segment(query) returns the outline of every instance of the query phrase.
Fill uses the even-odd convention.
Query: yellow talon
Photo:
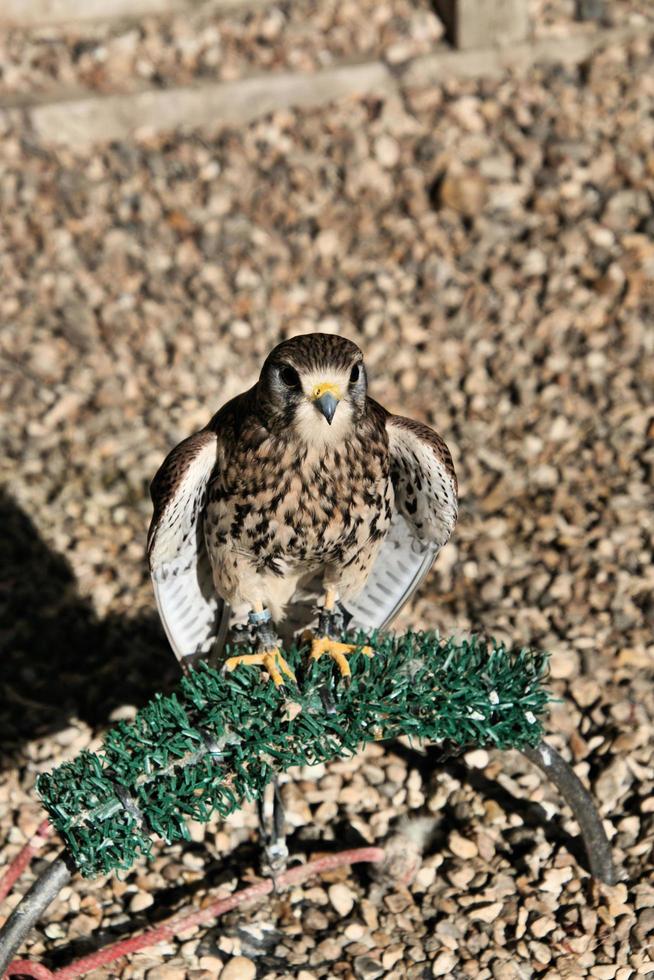
[[[231,672],[238,664],[263,666],[277,687],[282,686],[284,682],[283,674],[295,681],[295,675],[277,647],[260,653],[243,655],[231,657],[226,660],[224,666],[226,670]]]
[[[368,656],[373,656],[373,650],[370,646],[359,647],[355,644],[347,644],[337,641],[325,636],[313,639],[311,646],[311,659],[315,661],[326,654],[334,660],[338,667],[342,677],[351,677],[351,671],[345,655],[347,655],[358,650]]]

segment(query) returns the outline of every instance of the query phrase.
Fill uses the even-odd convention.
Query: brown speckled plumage
[[[383,536],[390,517],[393,497],[386,430],[377,412],[367,412],[348,443],[319,451],[299,443],[289,428],[273,433],[263,426],[255,412],[251,411],[252,392],[235,399],[211,421],[210,428],[220,435],[215,477],[210,484],[205,515],[205,535],[211,554],[225,547],[245,555],[261,572],[270,571],[278,575],[297,565],[316,567],[327,562],[348,568],[364,545]]]
[[[258,384],[220,409],[205,429],[173,449],[151,485],[155,509],[149,539],[149,555],[154,578],[175,561],[176,548],[187,549],[197,527],[197,547],[207,546],[216,591],[234,609],[251,609],[258,603],[270,609],[278,623],[299,590],[315,574],[345,602],[363,589],[396,511],[405,518],[412,534],[441,546],[448,540],[456,519],[456,480],[449,451],[440,437],[424,424],[391,415],[367,395],[362,354],[353,342],[331,335],[314,334],[284,341],[267,357]],[[315,408],[316,380],[325,377],[340,399],[331,425]]]

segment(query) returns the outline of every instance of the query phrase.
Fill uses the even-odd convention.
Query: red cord
[[[4,900],[11,890],[14,884],[23,873],[34,855],[41,847],[53,829],[47,818],[41,822],[34,834],[10,864],[0,879],[0,901]]]
[[[248,901],[262,897],[273,890],[272,880],[265,880],[235,893],[227,898],[218,900],[205,908],[180,915],[139,935],[120,941],[82,958],[59,970],[52,972],[40,964],[30,961],[15,960],[9,965],[5,976],[25,975],[41,980],[73,980],[126,955],[151,946],[193,926],[209,924],[217,917]],[[276,879],[277,888],[284,888],[299,883],[307,877],[343,866],[363,862],[379,862],[385,859],[385,851],[377,846],[350,850],[327,856],[289,870]]]
[[[22,975],[36,978],[36,980],[51,980],[55,975],[48,968],[37,962],[15,960],[8,966],[4,976],[7,977],[14,975]]]

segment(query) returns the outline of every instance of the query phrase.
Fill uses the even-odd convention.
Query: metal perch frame
[[[579,825],[592,876],[609,885],[615,885],[616,879],[610,845],[599,814],[592,798],[570,766],[551,746],[542,741],[535,747],[526,746],[521,749],[522,753],[544,773],[557,788],[570,807]]]
[[[10,915],[0,931],[0,977],[3,976],[16,951],[21,945],[31,930],[38,923],[48,906],[54,901],[61,890],[71,879],[73,872],[65,852],[61,853],[40,875]]]
[[[507,650],[503,645],[473,637],[462,642],[427,633],[408,633],[398,637],[382,634],[365,639],[377,652],[372,659],[356,652],[350,659],[352,675],[346,685],[325,657],[297,684],[283,691],[262,680],[259,671],[242,666],[228,675],[202,664],[183,677],[173,695],[154,698],[131,723],[121,722],[108,732],[100,753],[82,752],[77,758],[38,778],[38,789],[51,821],[66,843],[66,850],[50,864],[0,929],[0,976],[33,926],[77,867],[86,877],[130,867],[138,856],[149,856],[155,835],[170,843],[188,838],[186,819],[207,820],[214,811],[224,818],[247,799],[259,801],[261,836],[273,880],[283,867],[287,854],[283,831],[283,807],[276,783],[276,774],[298,764],[313,764],[355,754],[366,742],[388,740],[402,734],[457,755],[474,745],[521,751],[559,789],[579,825],[592,876],[610,885],[616,881],[608,839],[592,798],[569,766],[544,740],[539,717],[545,712],[549,696],[542,685],[547,669],[546,655],[528,650]],[[263,793],[273,784],[273,815],[269,824],[264,815]],[[306,652],[294,648],[286,653],[298,673]]]
[[[556,787],[569,806],[579,826],[592,877],[608,885],[617,883],[609,842],[594,802],[568,763],[546,742],[542,741],[536,747],[526,746],[519,751],[542,771]],[[28,934],[60,891],[70,880],[73,873],[67,855],[63,852],[45,870],[11,914],[0,931],[0,977],[2,975]],[[275,784],[273,792],[273,813],[271,830],[267,832],[261,799],[259,809],[262,838],[271,866],[286,854],[283,832],[283,811],[280,797]]]

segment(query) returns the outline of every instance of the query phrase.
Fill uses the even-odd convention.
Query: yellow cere
[[[316,400],[322,397],[324,394],[329,393],[335,397],[337,401],[341,399],[341,392],[339,386],[330,382],[323,382],[314,386],[311,396],[311,400]]]

